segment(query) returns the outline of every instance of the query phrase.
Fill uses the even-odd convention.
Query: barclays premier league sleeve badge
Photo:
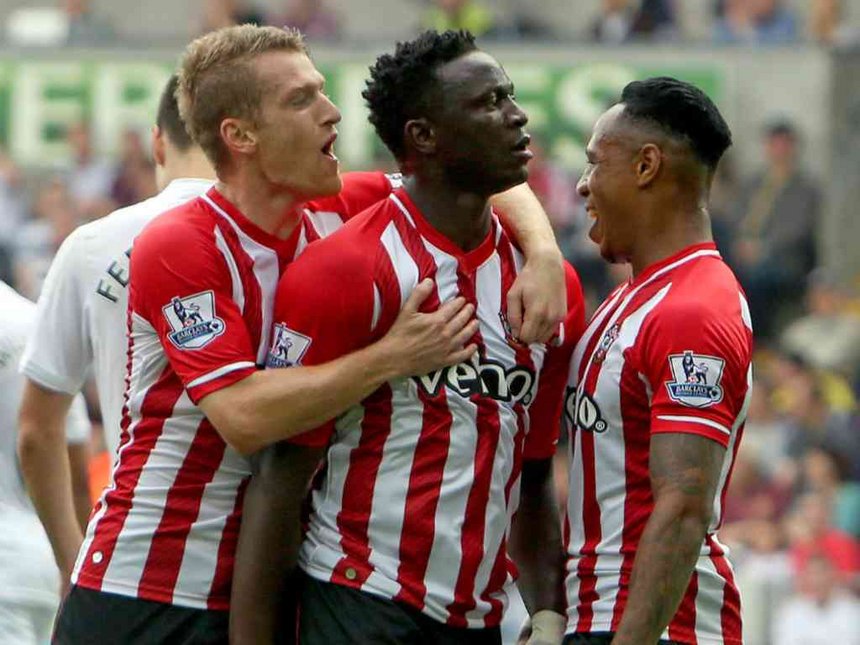
[[[274,327],[271,346],[268,354],[266,363],[267,367],[273,367],[277,368],[294,366],[300,364],[302,358],[305,354],[312,341],[312,339],[291,329],[278,322]]]
[[[723,399],[723,389],[720,384],[725,364],[723,359],[711,356],[696,354],[689,350],[682,353],[669,356],[670,367],[674,380],[665,383],[671,399],[685,406],[697,408],[705,408],[718,403]]]
[[[167,335],[173,345],[180,349],[200,349],[225,331],[225,322],[215,315],[215,294],[211,290],[183,298],[173,297],[170,303],[162,308],[165,317],[173,330]]]

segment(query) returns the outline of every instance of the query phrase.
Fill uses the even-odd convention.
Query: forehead
[[[619,142],[622,137],[622,130],[620,122],[624,108],[624,104],[616,104],[603,113],[594,125],[591,138],[588,144],[588,150],[605,149],[615,143]]]
[[[269,88],[286,91],[312,83],[320,83],[325,79],[307,55],[303,52],[282,50],[267,52],[260,55],[252,63],[261,81],[266,84]]]
[[[504,70],[495,58],[484,52],[476,51],[466,54],[439,67],[435,75],[446,93],[461,93],[465,94],[478,93],[494,86],[509,84],[510,80]]]

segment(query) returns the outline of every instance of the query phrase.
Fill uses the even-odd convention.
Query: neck
[[[487,196],[462,191],[454,188],[441,178],[428,174],[420,176],[412,175],[405,178],[404,187],[411,198],[427,221],[437,230],[464,251],[470,251],[478,247],[490,231],[490,210]]]
[[[217,188],[246,218],[266,232],[285,240],[293,231],[300,221],[302,203],[297,200],[294,195],[280,187],[273,186],[263,174],[253,169],[237,168],[224,177],[219,177]]]
[[[214,181],[216,178],[215,173],[206,157],[201,151],[192,149],[185,153],[171,155],[165,163],[163,177],[165,186],[175,179],[184,179],[189,178],[210,180]]]
[[[712,241],[710,221],[705,200],[701,199],[694,204],[686,205],[679,203],[674,207],[663,206],[653,209],[653,215],[642,217],[646,225],[637,235],[637,240],[642,241],[634,249],[630,259],[633,275],[637,276],[647,267],[675,254],[692,245]]]

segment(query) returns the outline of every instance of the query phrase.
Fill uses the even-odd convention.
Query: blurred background
[[[34,300],[57,246],[76,226],[155,193],[149,137],[158,97],[186,42],[207,30],[242,22],[297,26],[308,36],[316,63],[328,78],[328,90],[344,114],[337,151],[345,169],[392,168],[392,163],[368,125],[360,93],[373,58],[424,28],[468,28],[506,66],[528,115],[536,153],[529,181],[551,216],[561,247],[582,275],[591,308],[626,274],[626,267],[607,268],[587,238],[588,223],[575,190],[591,125],[629,80],[666,73],[697,83],[717,102],[733,130],[735,145],[722,163],[713,189],[711,214],[718,245],[747,290],[756,329],[756,391],[733,477],[722,540],[730,545],[745,603],[744,619],[747,645],[831,642],[860,643],[860,416],[856,407],[860,385],[860,185],[860,0],[259,0],[251,3],[238,0],[0,0],[0,278]],[[101,433],[95,425],[92,476],[94,493],[105,483],[111,458],[100,451]],[[559,451],[559,495],[565,496],[564,451]]]

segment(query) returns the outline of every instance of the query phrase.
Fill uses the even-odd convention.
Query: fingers
[[[449,337],[454,337],[458,335],[461,330],[465,327],[474,316],[475,308],[473,304],[468,303],[459,310],[445,325],[443,333]]]
[[[444,322],[452,321],[455,317],[462,313],[462,310],[466,307],[472,307],[472,313],[474,312],[474,306],[470,304],[467,305],[466,298],[459,296],[442,304],[437,310],[436,315]],[[472,314],[469,315],[470,318]]]
[[[417,312],[422,304],[432,293],[435,286],[433,280],[428,277],[419,282],[416,286],[405,302],[402,309],[403,312],[412,313]]]
[[[452,337],[451,345],[454,347],[462,347],[478,332],[479,326],[479,322],[476,320],[472,320]]]
[[[507,317],[511,330],[512,336],[517,339],[521,339],[523,331],[523,296],[524,292],[518,288],[518,284],[514,284],[507,294]]]
[[[446,365],[456,365],[470,360],[477,350],[477,346],[475,343],[471,343],[462,349],[449,354],[446,361],[445,360]]]

